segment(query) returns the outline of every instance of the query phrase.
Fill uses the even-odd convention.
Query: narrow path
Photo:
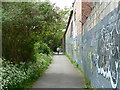
[[[33,86],[33,88],[82,88],[85,82],[84,83],[84,79],[81,73],[82,72],[80,72],[75,68],[74,67],[65,55],[55,55],[53,58],[52,64],[50,65],[48,71],[47,69],[42,77],[40,77],[40,78]]]

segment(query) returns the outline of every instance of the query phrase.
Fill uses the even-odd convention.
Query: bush
[[[36,42],[34,46],[35,52],[36,53],[38,53],[41,54],[39,53],[48,54],[46,55],[50,54],[50,49],[46,43],[38,42]]]
[[[51,26],[47,28],[45,27],[50,23],[55,23],[54,20],[55,17],[52,16],[57,13],[57,12],[53,10],[53,5],[52,5],[48,2],[41,2],[37,3],[33,2],[2,2],[2,9],[1,7],[2,13],[2,56],[7,60],[15,62],[13,63],[18,63],[21,61],[27,62],[28,61],[35,59],[33,52],[34,52],[34,43],[38,40],[44,40],[43,36],[44,35],[45,35],[44,37],[48,37],[49,33],[47,36],[46,32],[48,32],[52,26]],[[42,53],[49,53],[47,46],[45,44],[45,47]]]
[[[1,81],[0,89],[13,88],[26,88],[27,84],[31,82],[31,81],[35,81],[43,72],[46,68],[47,70],[47,68],[50,63],[52,58],[51,55],[48,55],[48,56],[44,54],[36,54],[37,58],[37,60],[32,62],[24,63],[26,62],[21,62],[18,64],[13,64],[13,63],[9,61],[1,60],[0,61],[4,62],[3,63],[0,67],[0,72],[1,70],[0,77],[0,83]]]

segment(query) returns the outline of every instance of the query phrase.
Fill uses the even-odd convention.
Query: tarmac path
[[[48,68],[44,73],[43,76],[39,77],[41,78],[36,82],[35,83],[32,88],[82,88],[85,83],[82,73],[74,67],[65,55],[54,55],[53,60],[49,67]]]

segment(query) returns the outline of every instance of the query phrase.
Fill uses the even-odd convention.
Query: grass
[[[94,88],[92,88],[90,81],[86,76],[83,71],[79,66],[77,62],[70,57],[70,56],[65,53],[64,53],[68,58],[70,61],[74,66],[76,68],[81,72],[84,77],[85,83],[86,84],[82,87],[88,89],[88,88],[92,90],[97,90]]]

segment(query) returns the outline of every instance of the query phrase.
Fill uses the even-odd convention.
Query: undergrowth
[[[43,73],[47,68],[50,63],[51,63],[52,57],[51,55],[48,55],[40,53],[41,54],[37,54],[37,60],[35,61],[31,61],[26,63],[24,62],[20,62],[19,64],[15,64],[9,61],[1,60],[0,61],[3,63],[0,66],[0,90],[4,89],[19,88],[29,88],[33,87],[31,86],[33,82],[35,82]]]

